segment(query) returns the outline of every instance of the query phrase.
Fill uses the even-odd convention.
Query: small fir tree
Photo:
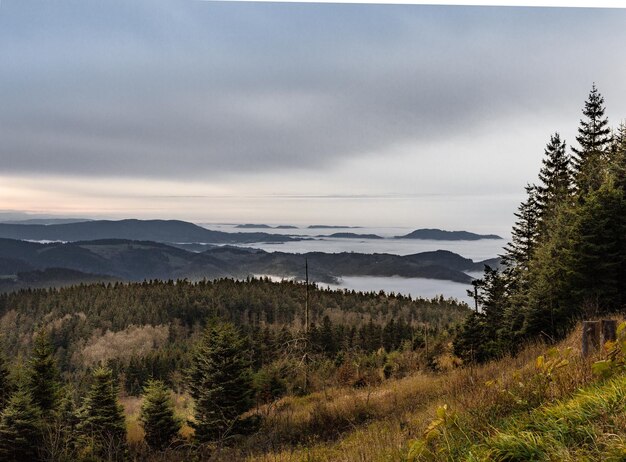
[[[80,412],[81,421],[79,427],[81,434],[93,445],[92,450],[98,456],[120,460],[124,458],[126,450],[126,427],[123,409],[118,399],[118,386],[114,380],[110,368],[100,367],[94,370],[92,378],[93,382]]]
[[[33,402],[30,394],[22,385],[13,395],[0,416],[0,460],[8,462],[29,462],[39,460],[37,449],[41,438],[41,416],[39,408]]]
[[[246,342],[232,323],[215,323],[207,327],[195,352],[190,373],[190,390],[195,402],[195,421],[192,422],[197,440],[202,443],[223,441],[230,437],[245,432],[246,423],[240,419],[241,414],[249,410],[253,404],[253,388],[249,355]]]
[[[152,450],[163,450],[169,447],[176,438],[181,427],[181,422],[174,416],[174,405],[171,396],[171,392],[161,380],[149,380],[144,388],[143,400],[140,417],[145,433],[145,440]]]

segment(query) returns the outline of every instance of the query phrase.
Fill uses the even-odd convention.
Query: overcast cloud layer
[[[194,1],[3,1],[0,7],[0,98],[1,208],[119,217],[132,215],[186,218],[198,221],[328,221],[343,217],[359,224],[434,225],[501,230],[508,227],[526,181],[533,181],[546,140],[557,129],[572,143],[583,102],[594,80],[606,98],[612,124],[626,116],[626,10],[499,8],[371,5],[218,3]],[[450,197],[449,207],[441,198],[432,206],[432,197]],[[472,209],[466,218],[460,211]]]

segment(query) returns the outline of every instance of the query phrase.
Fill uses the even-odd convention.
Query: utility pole
[[[309,259],[305,258],[305,285],[306,289],[305,308],[305,332],[308,337],[309,329],[309,288],[308,265],[308,260]]]
[[[305,313],[305,339],[304,368],[305,368],[304,375],[304,392],[306,393],[308,389],[308,362],[309,340],[309,287],[308,264],[308,260],[309,259],[305,258]]]

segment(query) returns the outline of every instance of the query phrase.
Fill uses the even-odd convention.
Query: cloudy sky
[[[588,9],[206,2],[189,0],[59,1],[3,0],[0,9],[0,212],[21,211],[64,216],[178,218],[199,222],[336,223],[358,225],[436,227],[507,233],[526,182],[535,180],[543,149],[551,133],[558,130],[572,144],[582,105],[594,80],[604,96],[613,126],[626,117],[626,10]]]

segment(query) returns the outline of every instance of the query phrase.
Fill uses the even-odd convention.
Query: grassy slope
[[[537,367],[535,359],[549,349],[543,345],[529,346],[516,358],[506,358],[480,367],[452,370],[443,374],[417,374],[401,380],[387,382],[373,389],[359,390],[336,390],[303,398],[289,398],[278,403],[267,418],[263,440],[269,443],[264,447],[261,441],[255,441],[254,446],[258,452],[248,455],[248,460],[279,461],[374,461],[407,460],[416,441],[425,441],[424,435],[430,433],[423,452],[416,460],[511,460],[599,460],[599,454],[621,460],[626,435],[624,391],[626,387],[626,377],[602,384],[595,383],[590,371],[591,360],[582,360],[577,346],[581,330],[576,330],[568,339],[559,344],[553,358],[546,358],[546,363],[556,364],[567,356],[568,364],[560,368]],[[300,445],[293,445],[285,435],[299,435]]]
[[[543,460],[550,461],[598,460],[611,461],[626,461],[626,375],[621,375],[605,383],[591,385],[578,392],[571,398],[535,410],[529,416],[513,417],[500,429],[483,443],[470,449],[471,456],[470,460],[511,461]]]
[[[265,416],[263,427],[258,434],[241,442],[236,450],[224,450],[209,460],[282,462],[301,461],[405,461],[409,460],[466,461],[554,461],[595,460],[626,461],[626,376],[622,375],[605,382],[596,381],[590,372],[593,358],[582,360],[578,347],[581,329],[576,329],[539,368],[535,359],[550,349],[540,344],[530,346],[515,358],[506,358],[479,367],[458,369],[436,374],[418,373],[400,380],[388,380],[378,386],[360,389],[335,388],[303,397],[288,397],[260,410]],[[180,455],[171,454],[154,460],[182,460]],[[569,363],[560,367],[551,367],[564,359]],[[189,409],[181,409],[181,414],[189,414]]]

